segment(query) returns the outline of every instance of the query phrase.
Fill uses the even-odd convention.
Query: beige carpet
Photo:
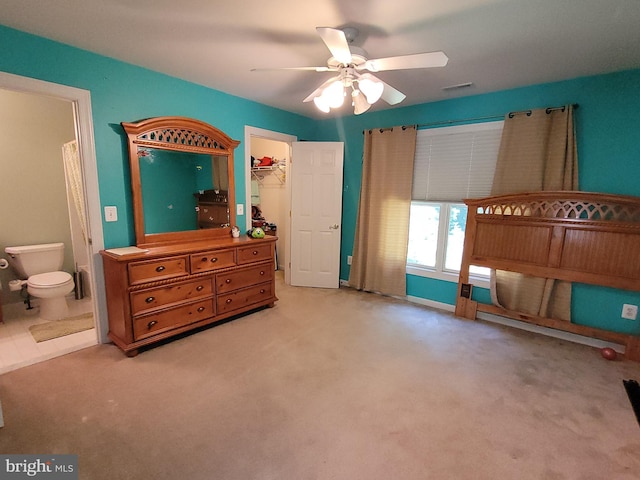
[[[73,334],[94,328],[94,321],[92,313],[86,313],[81,315],[30,326],[29,330],[35,341],[39,343],[45,341]]]
[[[0,431],[0,453],[78,453],[80,479],[298,480],[591,479],[637,480],[640,472],[640,430],[621,380],[640,377],[640,363],[604,360],[596,349],[497,325],[464,320],[423,307],[346,289],[332,290],[287,287],[279,283],[277,306],[163,345],[128,359],[113,345],[99,345],[0,376],[0,393],[6,426]]]

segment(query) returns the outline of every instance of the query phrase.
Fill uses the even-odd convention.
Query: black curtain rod
[[[403,129],[414,126],[418,128],[425,127],[448,125],[459,123],[468,123],[489,120],[497,120],[505,118],[505,114],[497,114],[495,115],[487,116],[454,120],[435,122],[424,124],[402,126]],[[533,110],[523,110],[525,111],[510,112],[507,114],[511,118],[518,114],[526,114],[530,116]],[[546,113],[548,114],[556,110],[564,110],[567,106],[561,106],[557,107],[550,107],[546,108]],[[394,129],[392,126],[387,128],[380,128],[379,131],[381,132]],[[578,108],[579,104],[572,104],[574,110]],[[376,129],[368,129],[370,133]]]
[[[392,129],[396,127],[388,127],[384,128],[374,129],[370,129],[367,131],[371,134],[373,130],[379,130],[380,132],[381,133],[385,131],[392,131],[394,130]],[[417,125],[404,125],[400,127],[404,130],[405,130],[408,128],[414,127],[416,128],[419,126]],[[361,133],[366,133],[366,131],[364,131]]]
[[[509,118],[513,118],[516,115],[523,114],[527,114],[525,115],[530,116],[532,114],[532,110],[523,110],[525,111],[509,112],[508,114]],[[548,115],[549,114],[553,111],[560,110],[564,112],[564,111],[566,107],[564,104],[563,106],[555,107],[547,107],[545,111]],[[578,108],[580,106],[577,104],[572,104],[574,110]]]
[[[496,120],[504,118],[504,113],[500,115],[495,115],[463,119],[434,122],[426,124],[420,124],[416,126],[421,127],[426,127],[442,125],[448,125],[458,123],[468,123],[481,121],[486,120]]]

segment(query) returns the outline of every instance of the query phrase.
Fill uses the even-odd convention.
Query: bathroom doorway
[[[0,127],[4,133],[0,138],[0,161],[3,173],[0,188],[0,223],[4,226],[0,232],[0,257],[6,258],[5,246],[59,242],[65,243],[65,261],[62,270],[75,275],[75,281],[82,289],[66,298],[71,316],[89,318],[93,323],[93,328],[50,340],[37,342],[29,329],[31,325],[45,323],[38,317],[37,300],[26,298],[26,292],[21,290],[11,291],[8,287],[9,281],[17,277],[11,269],[0,270],[1,293],[4,323],[0,325],[0,339],[3,345],[0,357],[0,373],[41,361],[98,343],[102,335],[100,325],[101,314],[100,299],[102,286],[96,279],[93,245],[102,248],[102,232],[100,223],[97,236],[91,218],[96,202],[84,193],[93,186],[97,195],[97,177],[94,185],[85,185],[87,178],[93,179],[91,168],[85,170],[87,151],[95,163],[90,116],[87,124],[86,98],[81,103],[76,98],[84,96],[79,90],[6,74],[0,74]],[[75,166],[63,160],[63,149],[77,152]]]

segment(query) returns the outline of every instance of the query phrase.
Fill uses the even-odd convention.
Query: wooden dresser
[[[212,323],[266,306],[272,307],[277,299],[275,293],[275,237],[269,236],[263,239],[252,239],[248,237],[218,239],[149,247],[146,252],[120,255],[105,250],[101,252],[103,259],[109,322],[109,338],[129,356],[137,355],[139,348]]]

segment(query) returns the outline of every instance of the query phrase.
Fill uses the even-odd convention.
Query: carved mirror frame
[[[219,238],[231,236],[231,227],[236,225],[235,206],[234,151],[240,142],[232,139],[221,131],[205,122],[185,117],[168,116],[151,118],[135,123],[121,122],[128,137],[128,144],[135,232],[137,246],[144,247],[175,243]],[[139,147],[147,147],[180,152],[202,153],[214,156],[227,158],[229,226],[220,228],[207,228],[185,231],[156,233],[150,234],[145,232],[144,210],[139,159]]]

